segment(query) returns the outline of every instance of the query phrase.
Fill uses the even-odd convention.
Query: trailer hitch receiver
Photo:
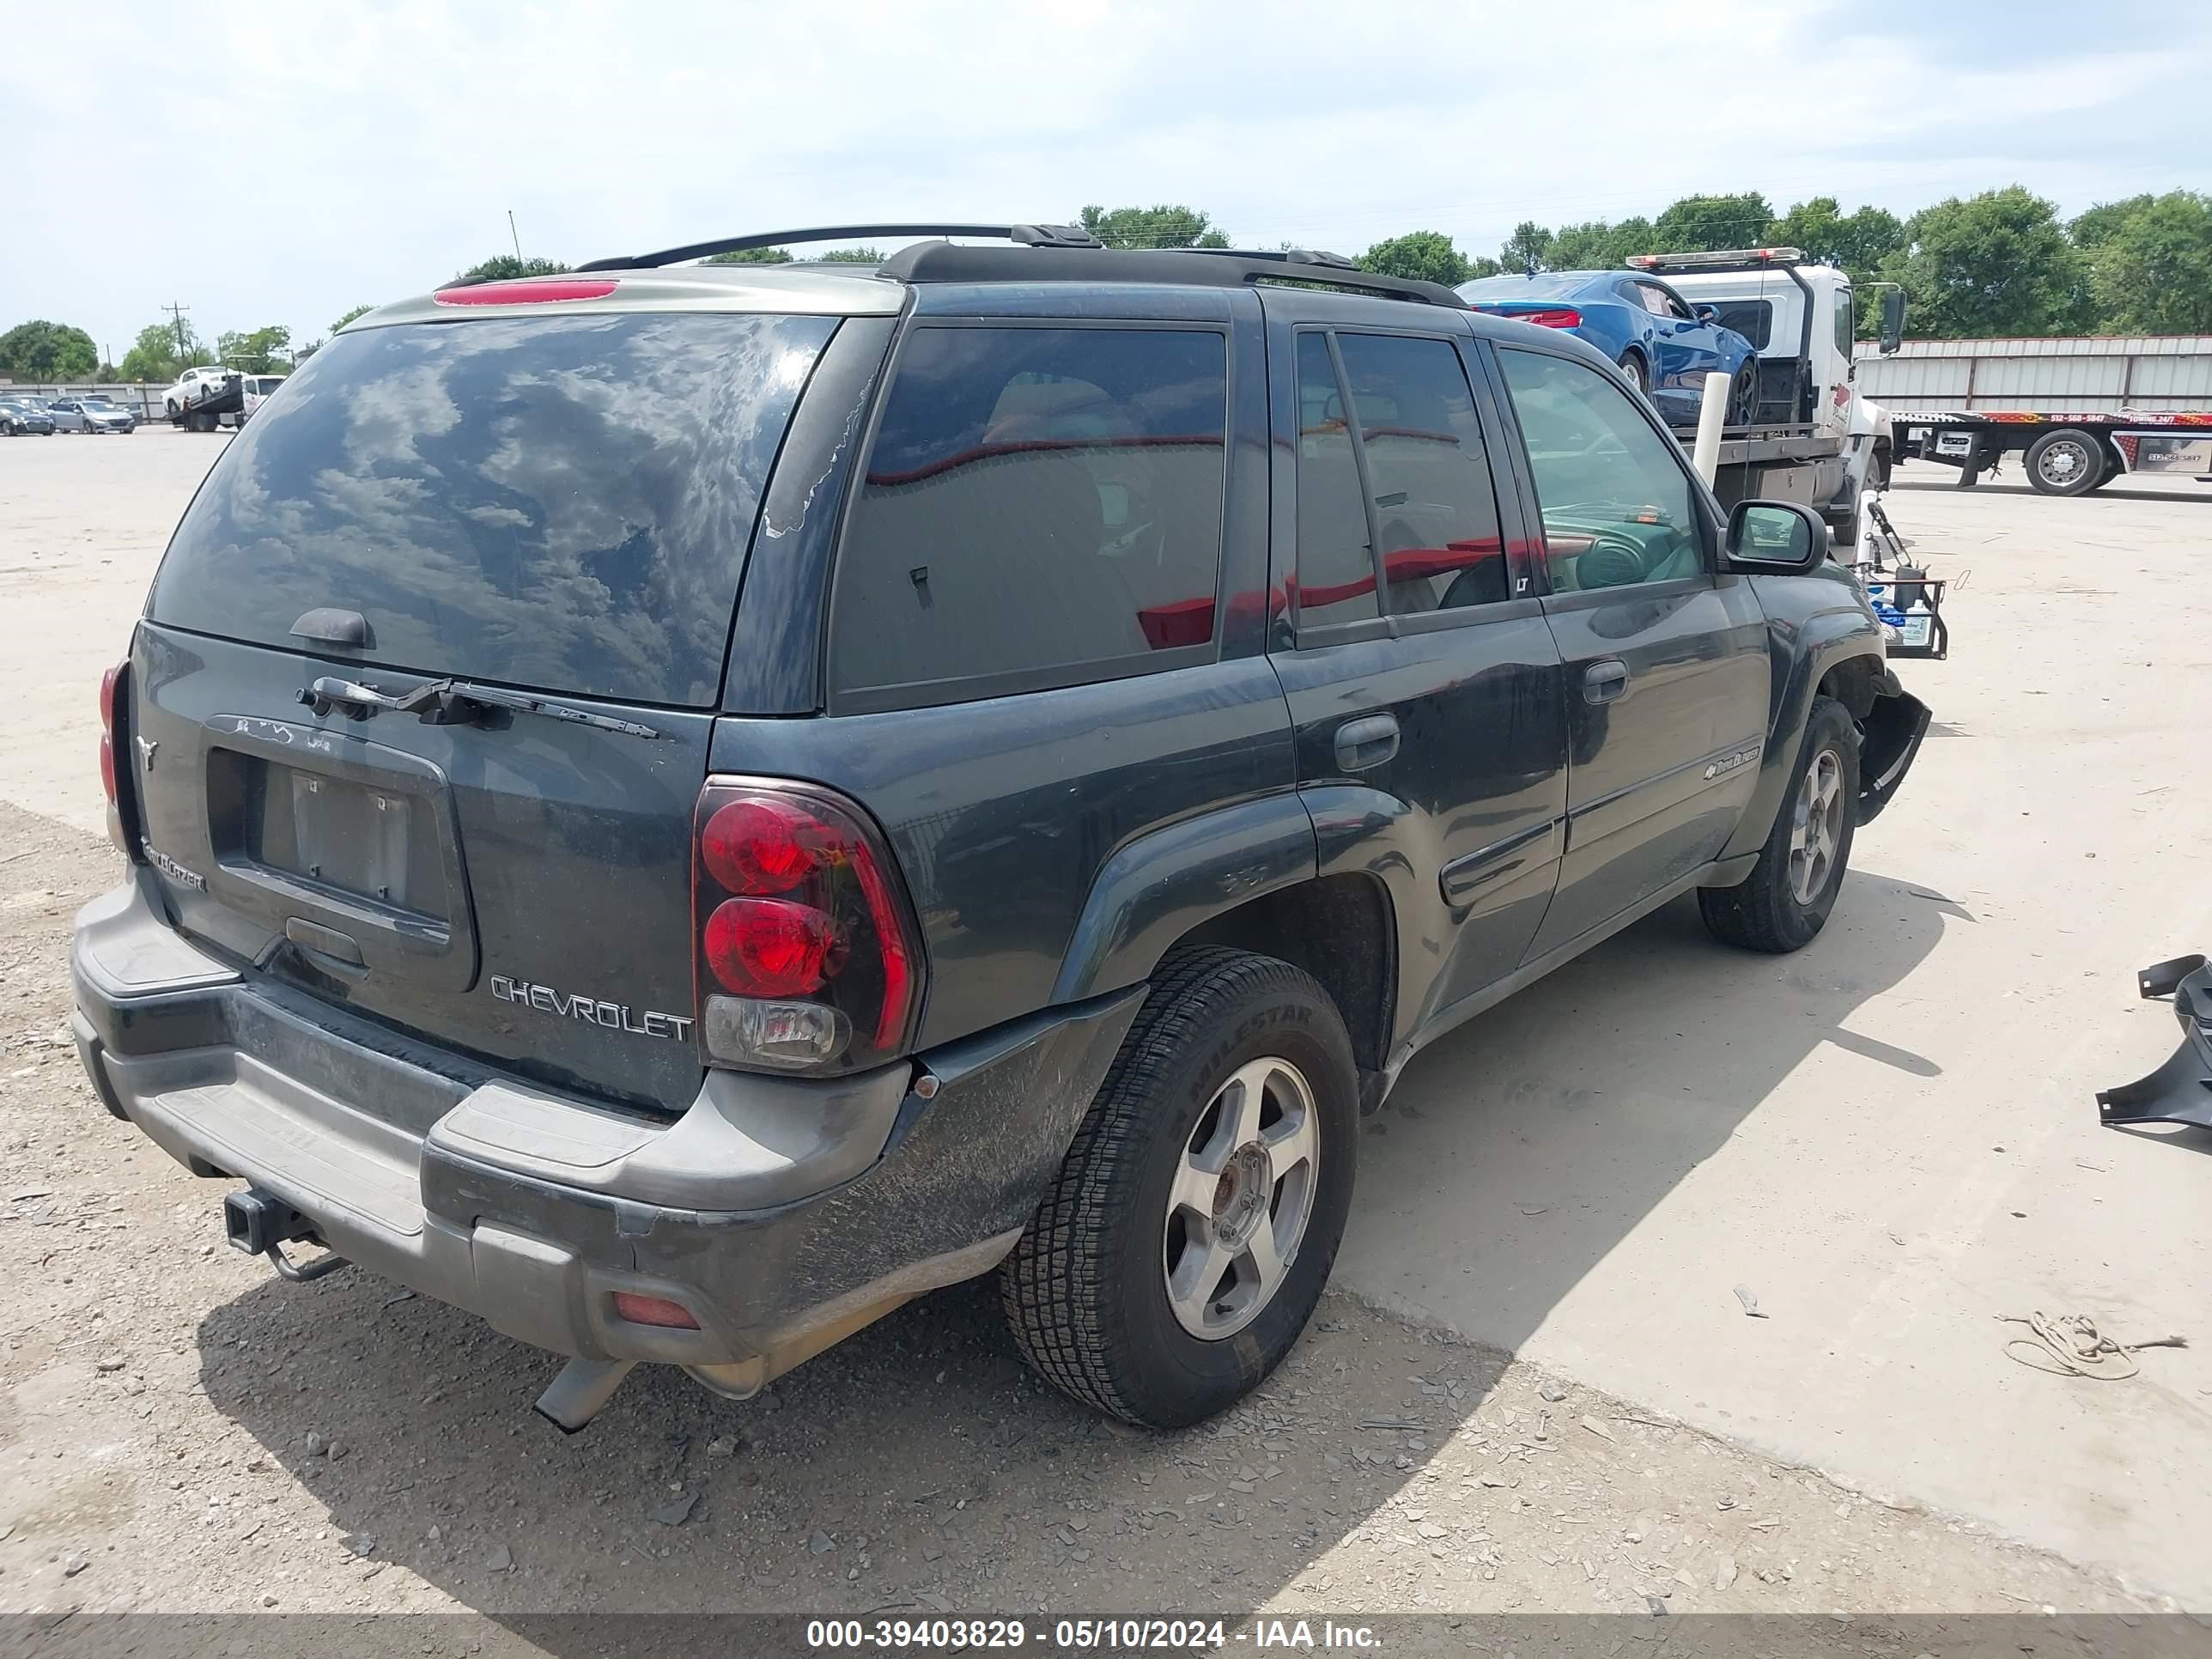
[[[284,1243],[316,1238],[314,1223],[278,1198],[258,1188],[226,1196],[223,1207],[226,1241],[234,1249],[246,1254],[266,1255],[280,1276],[299,1283],[315,1279],[348,1265],[346,1259],[331,1253],[304,1263],[295,1263],[284,1254]]]

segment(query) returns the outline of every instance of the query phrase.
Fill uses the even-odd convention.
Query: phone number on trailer
[[[1033,1644],[1042,1650],[1218,1650],[1224,1645],[1224,1620],[1146,1619],[1106,1620],[1059,1620],[1051,1626],[1049,1649],[1044,1626],[1031,1630],[1023,1620],[939,1619],[926,1620],[811,1620],[805,1628],[808,1646],[817,1650],[905,1649],[975,1650],[1024,1648]]]

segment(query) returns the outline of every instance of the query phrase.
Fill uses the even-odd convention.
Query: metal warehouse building
[[[2033,408],[2085,411],[2212,410],[2212,335],[1907,340],[1893,356],[1880,356],[1871,341],[1857,347],[1857,390],[1898,414]]]

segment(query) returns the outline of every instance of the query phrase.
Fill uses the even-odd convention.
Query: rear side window
[[[1341,334],[1338,341],[1357,416],[1381,541],[1388,611],[1399,616],[1504,600],[1510,596],[1495,489],[1471,391],[1458,354],[1449,342],[1416,337]]]
[[[1770,342],[1773,317],[1773,303],[1766,301],[1735,301],[1721,302],[1718,306],[1720,325],[1744,337],[1755,349],[1764,350]]]
[[[366,328],[337,337],[300,368],[285,397],[258,410],[214,468],[169,545],[149,602],[155,622],[292,650],[294,622],[318,606],[360,611],[373,631],[368,662],[617,701],[702,707],[717,700],[736,587],[767,476],[799,391],[836,324],[831,318],[627,313]]]
[[[1164,329],[922,326],[903,345],[840,551],[830,633],[830,683],[848,706],[952,701],[1058,684],[1077,684],[1211,658],[1225,470],[1226,343],[1220,332]]]

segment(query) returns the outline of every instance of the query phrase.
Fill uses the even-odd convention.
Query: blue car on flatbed
[[[1748,426],[1757,412],[1759,388],[1755,349],[1743,336],[1720,325],[1714,307],[1692,307],[1664,281],[1637,271],[1613,270],[1494,276],[1460,284],[1455,292],[1478,310],[1574,332],[1601,351],[1644,392],[1670,426],[1695,426],[1707,374],[1720,372],[1732,376],[1727,426]]]

